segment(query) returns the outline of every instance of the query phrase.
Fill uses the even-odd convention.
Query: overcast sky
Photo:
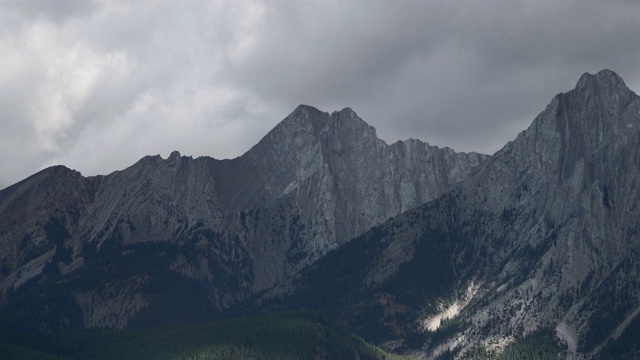
[[[594,73],[606,67],[617,72],[634,92],[640,90],[640,5],[634,1],[544,0],[337,1],[176,1],[0,0],[0,190],[52,164],[63,164],[86,175],[105,174],[129,166],[145,155],[161,154],[164,158],[174,149],[185,155],[232,158],[243,154],[301,102],[329,112],[350,106],[389,143],[412,137],[460,151],[475,151],[492,154],[527,127],[557,93],[571,90],[583,72]]]

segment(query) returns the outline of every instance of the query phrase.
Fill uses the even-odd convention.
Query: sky
[[[156,0],[0,0],[0,190],[50,165],[63,164],[87,176],[108,173],[128,167],[147,154],[167,157],[173,149],[194,157],[234,158],[244,153],[301,103],[329,112],[349,107],[377,130],[378,135],[388,143],[413,137],[441,147],[492,154],[529,125],[556,94],[572,89],[582,74],[608,68],[618,73],[632,90],[640,92],[640,2],[628,0],[497,0],[389,1],[367,0],[194,1]]]

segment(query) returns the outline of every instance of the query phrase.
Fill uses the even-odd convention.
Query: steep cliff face
[[[508,330],[530,331],[539,326],[557,326],[560,335],[567,340],[570,350],[589,353],[597,349],[630,316],[635,316],[639,305],[640,285],[637,275],[639,269],[633,260],[640,249],[638,226],[640,193],[637,185],[640,179],[639,137],[640,133],[640,100],[614,72],[602,71],[594,75],[584,74],[573,91],[558,95],[530,127],[502,150],[474,177],[459,188],[467,196],[475,192],[483,195],[474,197],[472,206],[486,214],[482,220],[491,225],[484,231],[483,239],[476,239],[477,246],[490,248],[490,277],[484,278],[487,291],[500,289],[499,294],[491,297],[491,304],[476,312],[472,320],[476,328],[488,323],[488,313],[502,322],[494,331],[503,334]]]
[[[640,247],[638,227],[640,195],[640,100],[615,73],[605,70],[594,75],[584,74],[573,91],[557,95],[528,128],[449,192],[433,201],[407,212],[372,230],[316,263],[284,291],[290,294],[282,300],[268,296],[261,301],[278,306],[310,306],[322,311],[338,314],[354,329],[376,341],[399,339],[410,340],[413,346],[423,341],[422,355],[431,359],[448,350],[465,351],[477,346],[500,346],[537,329],[553,327],[567,343],[569,357],[587,357],[608,349],[628,328],[637,330],[640,301],[640,269],[636,261]],[[440,329],[442,320],[457,314],[459,319]],[[333,299],[324,303],[313,302],[314,298]]]
[[[365,338],[394,347],[402,343],[426,358],[435,358],[450,350],[460,355],[476,346],[498,347],[538,329],[551,327],[566,342],[568,358],[609,358],[640,351],[636,336],[640,325],[640,238],[638,224],[640,217],[640,100],[615,73],[607,70],[582,76],[572,91],[557,95],[529,128],[492,157],[457,153],[412,140],[387,145],[349,108],[329,114],[308,106],[300,106],[243,156],[230,160],[184,157],[175,151],[169,158],[146,157],[127,169],[109,175],[87,178],[64,167],[52,167],[0,192],[0,331],[145,326],[199,320],[244,302],[243,310],[253,303],[268,309],[312,308],[340,319]]]
[[[62,284],[58,307],[70,306],[82,315],[56,321],[63,324],[81,320],[84,327],[145,325],[155,320],[154,314],[162,308],[180,308],[180,302],[191,304],[192,312],[156,321],[184,321],[220,311],[252,294],[284,282],[301,269],[376,224],[442,194],[488,157],[483,155],[458,153],[413,140],[388,145],[376,136],[375,130],[349,109],[329,114],[308,106],[300,106],[243,156],[230,160],[184,157],[174,151],[167,160],[157,156],[146,157],[127,169],[104,176],[85,178],[78,173],[63,167],[51,168],[0,192],[0,242],[2,269],[0,280],[4,309],[18,306],[20,297],[36,301],[38,291],[55,282]],[[10,316],[12,322],[20,320]]]

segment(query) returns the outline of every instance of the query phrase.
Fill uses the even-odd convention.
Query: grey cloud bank
[[[0,189],[49,165],[63,164],[89,175],[107,173],[128,166],[144,155],[161,153],[165,157],[174,149],[186,155],[226,158],[240,156],[300,103],[311,104],[327,112],[350,106],[388,142],[412,137],[458,150],[493,153],[527,127],[556,93],[572,89],[581,74],[608,68],[617,72],[632,90],[640,89],[640,5],[623,1],[431,1],[427,2],[339,1],[191,1],[59,1],[4,1],[0,6]]]

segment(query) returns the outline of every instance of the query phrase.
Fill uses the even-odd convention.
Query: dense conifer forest
[[[123,331],[105,330],[71,333],[59,333],[48,335],[3,335],[0,339],[0,359],[6,359],[144,359],[276,359],[377,359],[400,360],[405,358],[384,351],[347,332],[337,325],[323,317],[308,312],[300,313],[288,313],[219,321],[181,327]]]

